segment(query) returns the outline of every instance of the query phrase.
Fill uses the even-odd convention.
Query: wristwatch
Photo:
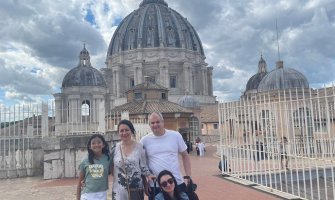
[[[187,179],[191,179],[191,177],[189,176],[185,176],[182,178]]]

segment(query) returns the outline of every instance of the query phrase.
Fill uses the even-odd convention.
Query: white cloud
[[[209,66],[214,66],[213,82],[215,93],[221,99],[227,99],[238,98],[245,88],[245,84],[250,76],[257,72],[257,66],[261,51],[268,65],[268,70],[272,70],[278,57],[277,52],[276,29],[275,22],[277,18],[279,35],[280,53],[286,67],[292,67],[304,73],[313,87],[334,82],[335,64],[335,4],[333,0],[271,0],[267,1],[261,0],[241,1],[191,0],[193,1],[166,0],[170,7],[186,17],[198,32],[203,45]],[[0,95],[0,101],[13,100],[19,101],[26,100],[35,101],[38,97],[51,95],[59,90],[63,78],[67,71],[76,66],[78,62],[78,56],[84,40],[91,55],[91,61],[94,67],[99,68],[104,66],[108,46],[117,25],[124,17],[137,8],[141,0],[95,0],[43,1],[28,0],[24,1],[0,1],[0,26],[5,28],[0,29],[0,63],[2,71],[0,75]],[[95,21],[94,25],[84,20],[88,10],[92,12]]]

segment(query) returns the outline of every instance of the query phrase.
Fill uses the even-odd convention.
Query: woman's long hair
[[[118,132],[119,130],[120,125],[127,125],[132,133],[134,135],[135,135],[135,131],[136,132],[134,127],[131,121],[124,119],[125,120],[121,120],[118,124],[117,128]]]
[[[98,134],[95,134],[91,136],[87,144],[88,157],[89,161],[90,164],[94,164],[94,152],[90,149],[91,143],[91,141],[95,138],[100,138],[104,145],[103,150],[102,148],[102,153],[106,155],[108,157],[108,161],[110,159],[109,152],[109,147],[106,141],[102,135]]]
[[[168,175],[173,179],[175,187],[174,188],[173,194],[175,199],[178,200],[180,200],[181,199],[180,192],[178,188],[177,182],[175,178],[171,172],[167,170],[164,170],[160,172],[157,178],[159,186],[162,190],[163,191],[161,191],[163,195],[165,200],[173,200],[170,197],[164,190],[160,184],[161,177],[165,175]]]

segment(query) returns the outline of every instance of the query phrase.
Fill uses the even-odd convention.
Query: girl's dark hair
[[[180,192],[178,188],[177,182],[175,178],[171,172],[167,170],[164,170],[160,172],[157,178],[159,186],[162,190],[161,191],[163,195],[165,200],[172,200],[168,194],[164,191],[160,183],[161,178],[165,175],[169,175],[173,179],[175,187],[174,188],[174,199],[179,200],[181,199]]]
[[[135,131],[136,132],[134,127],[131,121],[124,119],[125,120],[121,120],[118,124],[117,130],[119,131],[120,124],[121,125],[127,125],[131,131],[133,135],[135,135]]]
[[[88,141],[87,146],[88,156],[89,162],[90,164],[94,164],[94,152],[90,149],[91,141],[95,138],[100,138],[104,145],[103,150],[102,148],[102,153],[106,155],[108,157],[108,161],[110,159],[109,152],[109,147],[106,141],[102,135],[98,134],[93,134],[95,135],[92,135]]]

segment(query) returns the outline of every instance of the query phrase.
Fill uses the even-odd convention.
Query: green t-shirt
[[[108,177],[109,173],[110,163],[111,162],[106,155],[104,155],[98,160],[94,159],[94,164],[90,164],[87,156],[84,160],[83,160],[79,166],[79,170],[84,174],[85,180],[85,185],[82,190],[81,193],[88,193],[99,192],[108,190]]]

